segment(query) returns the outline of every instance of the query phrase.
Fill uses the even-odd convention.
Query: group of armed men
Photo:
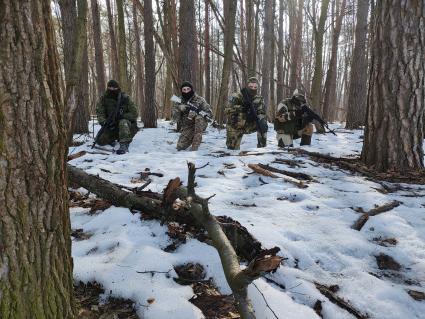
[[[264,99],[258,92],[259,83],[255,77],[250,77],[245,87],[231,95],[225,109],[227,117],[226,133],[226,144],[228,149],[237,150],[240,146],[243,135],[257,132],[257,147],[265,147],[268,127]],[[120,145],[117,154],[123,154],[128,152],[129,144],[138,130],[137,125],[138,110],[130,97],[121,90],[116,80],[110,80],[107,84],[107,91],[100,97],[96,108],[97,116],[101,129],[97,135],[94,143],[101,145],[109,144],[114,146],[117,139]],[[177,144],[177,150],[189,149],[196,152],[202,141],[202,135],[213,117],[212,109],[205,99],[196,93],[192,84],[185,80],[180,87],[181,97],[173,96],[172,118],[177,124],[177,128],[180,134]],[[310,145],[313,132],[312,120],[322,120],[307,106],[305,96],[295,91],[292,97],[285,99],[278,104],[276,116],[274,122],[274,127],[279,147],[292,147],[294,139],[301,138],[300,145]]]

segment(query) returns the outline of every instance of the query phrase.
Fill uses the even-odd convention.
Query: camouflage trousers
[[[257,132],[257,147],[265,147],[267,143],[267,133],[261,133],[257,130],[257,126],[256,122],[247,122],[244,128],[239,129],[232,127],[229,123],[226,127],[226,144],[228,149],[238,150],[240,147],[241,141],[244,134],[249,134]]]
[[[187,149],[192,144],[191,151],[197,151],[202,141],[202,134],[208,125],[205,119],[200,116],[197,116],[193,119],[189,119],[186,117],[182,120],[181,133],[178,140],[177,145],[177,150],[183,150]]]
[[[293,144],[293,140],[302,137],[302,135],[311,136],[313,135],[313,125],[314,124],[310,123],[303,128],[299,130],[297,130],[295,135],[287,134],[283,132],[277,131],[276,136],[278,143],[279,147],[289,146]]]
[[[138,130],[136,122],[131,122],[125,119],[121,119],[118,124],[118,127],[111,129],[107,128],[99,138],[97,143],[100,145],[104,145],[109,144],[117,140],[121,143],[130,143]]]

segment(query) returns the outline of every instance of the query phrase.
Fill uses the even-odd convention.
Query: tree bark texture
[[[93,27],[93,38],[95,53],[96,74],[97,94],[99,97],[105,90],[106,85],[105,74],[104,58],[103,53],[102,36],[100,20],[100,14],[99,9],[98,0],[91,0],[92,19]]]
[[[284,4],[284,0],[279,0],[279,9],[278,28],[277,59],[277,103],[283,100],[284,96],[284,42],[283,44],[284,39],[283,24]]]
[[[143,59],[141,51],[140,30],[138,16],[138,11],[134,2],[132,8],[133,20],[133,24],[135,41],[136,67],[136,75],[134,91],[135,100],[140,110],[142,110],[142,106],[144,103],[144,89],[145,81],[143,69],[144,65],[143,64]]]
[[[205,71],[204,69],[205,79],[205,98],[207,102],[207,103],[211,104],[211,68],[210,63],[211,65],[210,58],[210,38],[209,7],[209,3],[207,0],[205,3],[205,24],[204,41],[205,45],[204,50],[204,63]]]
[[[196,48],[197,45],[196,40],[196,30],[194,22],[195,16],[195,11],[194,0],[187,0],[180,2],[179,15],[179,69],[180,81],[189,81],[196,85],[197,76],[196,71],[198,67],[196,64],[197,59]],[[198,88],[194,87],[195,91]]]
[[[270,67],[272,62],[270,62],[274,35],[274,0],[270,0],[265,2],[265,15],[263,23],[264,32],[263,61],[261,70],[262,74],[261,90],[261,94],[264,98],[265,105],[267,110],[270,104],[270,91],[271,71]]]
[[[66,151],[66,127],[64,121],[65,110],[62,98],[60,71],[52,21],[50,1],[30,0],[12,1],[1,0],[0,5],[0,41],[2,45],[0,51],[0,317],[4,319],[31,318],[74,318],[74,309],[70,228],[67,188],[67,174],[65,165]]]
[[[425,60],[425,3],[421,1],[410,0],[401,2],[397,0],[377,1],[371,52],[372,56],[368,97],[367,122],[361,160],[368,166],[378,171],[397,171],[402,172],[424,168],[424,154],[422,145],[424,136],[423,131],[423,125],[425,106],[424,86]]]
[[[223,67],[220,90],[219,95],[217,106],[217,120],[221,125],[224,120],[224,108],[228,98],[229,79],[232,68],[232,64],[233,48],[235,33],[235,18],[237,7],[237,0],[228,0],[225,4],[224,10],[225,18],[225,26],[224,35],[225,47]]]
[[[124,19],[124,0],[116,0],[117,11],[118,17],[118,49],[119,71],[119,83],[122,90],[130,94],[130,90],[128,73],[127,67],[126,42],[125,26]]]
[[[113,78],[118,81],[120,78],[120,70],[118,58],[118,53],[117,42],[115,34],[114,25],[111,7],[110,0],[106,0],[107,13],[108,17],[109,36],[110,40],[110,45],[111,53],[110,51],[111,58],[112,74],[112,78]]]
[[[296,13],[296,22],[294,27],[295,29],[293,33],[290,58],[291,63],[290,64],[290,74],[289,85],[291,93],[298,88],[299,84],[302,52],[302,41],[303,19],[303,12],[304,0],[298,0],[298,9],[294,10]]]
[[[145,82],[145,102],[142,109],[142,120],[145,128],[153,128],[157,126],[156,118],[155,95],[155,51],[153,37],[154,30],[153,21],[152,0],[146,0],[144,3],[144,9],[143,13],[144,19],[145,52],[145,76],[147,80]]]
[[[347,110],[346,129],[357,129],[365,123],[366,106],[367,98],[367,61],[366,38],[368,27],[367,23],[369,2],[368,0],[357,0],[357,8],[355,34],[355,42],[351,65],[347,106]]]
[[[322,97],[322,91],[323,69],[323,41],[325,29],[325,24],[327,17],[328,8],[330,0],[323,0],[321,6],[321,11],[319,19],[317,26],[315,23],[314,32],[315,55],[314,66],[314,73],[312,81],[311,94],[312,107],[320,113]]]
[[[332,38],[331,51],[331,55],[329,63],[329,68],[326,77],[324,98],[322,112],[323,118],[326,122],[331,120],[331,115],[336,107],[336,84],[337,74],[338,52],[339,38],[341,31],[342,23],[345,12],[346,0],[342,0],[341,5],[337,0],[336,4],[337,10],[337,15],[333,31]]]

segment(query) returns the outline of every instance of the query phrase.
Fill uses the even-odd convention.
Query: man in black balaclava
[[[120,148],[117,150],[117,154],[123,154],[128,152],[129,143],[137,132],[137,124],[138,110],[129,96],[121,91],[120,87],[117,81],[111,79],[107,84],[107,90],[100,98],[96,106],[96,110],[98,121],[101,126],[107,126],[102,135],[98,137],[97,143],[100,145],[104,145],[109,144],[114,145],[116,140],[118,140],[120,144]],[[111,119],[110,117],[118,107],[115,118]],[[120,101],[118,106],[118,100]]]
[[[204,98],[198,95],[194,92],[193,85],[188,81],[183,81],[180,87],[181,93],[181,102],[176,102],[173,107],[173,119],[180,127],[181,134],[178,141],[177,146],[177,150],[184,150],[191,146],[191,151],[197,151],[202,141],[202,134],[208,125],[206,117],[212,118],[212,111],[210,105],[206,102]]]

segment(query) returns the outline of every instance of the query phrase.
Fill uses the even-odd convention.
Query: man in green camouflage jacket
[[[202,134],[208,125],[207,118],[212,118],[212,111],[210,105],[206,102],[204,98],[196,94],[191,83],[189,81],[185,81],[180,85],[181,93],[181,102],[176,102],[173,107],[172,113],[173,121],[180,124],[181,128],[180,131],[181,133],[177,143],[177,150],[184,150],[191,146],[191,151],[197,151],[202,141]]]
[[[254,76],[248,79],[247,88],[243,88],[240,92],[235,92],[230,96],[228,105],[226,106],[225,111],[227,116],[226,137],[226,142],[227,148],[235,150],[240,149],[241,140],[243,135],[257,132],[257,147],[266,147],[267,127],[267,121],[264,100],[262,96],[258,94],[258,81]],[[253,114],[252,110],[244,100],[242,90],[248,90],[250,101],[247,102],[252,103],[255,114]]]
[[[109,115],[113,113],[117,106],[118,95],[121,93],[121,101],[119,111],[115,120],[106,127],[103,133],[96,142],[100,145],[114,144],[117,139],[121,145],[116,154],[123,154],[127,152],[129,144],[138,130],[137,125],[138,109],[128,95],[122,92],[117,81],[111,79],[107,84],[107,90],[100,98],[96,107],[96,111],[99,124],[103,126],[108,124],[106,123]]]
[[[282,101],[278,104],[277,113],[274,124],[274,127],[277,134],[278,147],[293,146],[293,139],[297,139],[301,137],[300,145],[310,145],[313,132],[313,127],[312,120],[308,115],[305,108],[307,108],[305,96],[296,90],[291,98],[288,98]]]

